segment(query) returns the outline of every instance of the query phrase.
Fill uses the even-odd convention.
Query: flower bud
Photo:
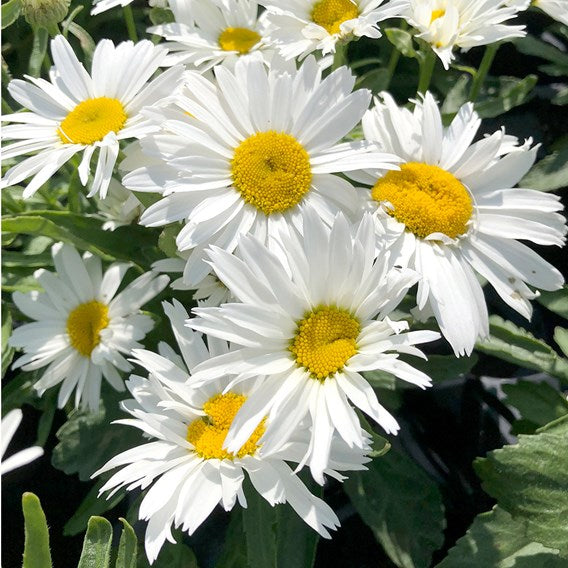
[[[21,4],[23,13],[27,22],[34,27],[42,27],[49,29],[64,19],[68,12],[70,0],[22,0]]]

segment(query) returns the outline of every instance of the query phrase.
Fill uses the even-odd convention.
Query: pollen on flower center
[[[228,27],[222,31],[218,39],[219,46],[226,51],[236,51],[242,54],[246,54],[260,41],[261,37],[256,31],[247,28],[235,27]]]
[[[298,365],[304,367],[317,379],[323,380],[342,369],[350,357],[357,353],[356,340],[360,332],[360,323],[348,311],[334,306],[321,306],[306,314],[304,318],[298,322],[296,334],[289,348],[295,357]]]
[[[433,10],[431,14],[431,18],[430,23],[431,23],[445,15],[445,10],[443,9],[436,9],[438,10]]]
[[[344,22],[358,17],[359,13],[357,4],[351,0],[319,0],[314,5],[312,9],[311,16],[312,21],[326,29],[331,34],[335,34],[340,33],[340,25]]]
[[[311,187],[312,176],[308,153],[294,137],[285,133],[273,131],[265,131],[251,135],[236,148],[231,163],[231,169],[234,187],[239,191],[243,199],[267,215],[284,211],[298,204]]]
[[[473,211],[472,199],[464,185],[452,174],[436,166],[422,163],[411,162],[402,165],[400,171],[390,171],[376,182],[372,190],[372,197],[379,202],[389,202],[393,207],[388,213],[405,225],[407,229],[420,238],[424,238],[433,233],[442,233],[451,238],[455,238],[465,233]]]
[[[228,452],[222,447],[227,434],[236,414],[246,400],[245,396],[230,392],[225,394],[218,394],[210,398],[203,406],[206,416],[195,420],[188,425],[186,438],[194,447],[194,451],[201,457],[205,459],[228,459],[232,460],[236,457],[241,458],[247,455],[254,455],[259,447],[258,441],[265,431],[264,420],[259,424],[247,441],[236,454]]]
[[[122,129],[127,119],[127,115],[121,102],[117,99],[105,97],[99,97],[82,101],[71,111],[61,123],[57,131],[62,143],[91,144],[100,141],[110,132],[117,132]]]
[[[93,350],[100,342],[100,332],[109,325],[108,306],[98,301],[94,300],[89,302],[81,304],[71,311],[67,319],[66,328],[72,347],[76,349],[83,357],[90,357]]]

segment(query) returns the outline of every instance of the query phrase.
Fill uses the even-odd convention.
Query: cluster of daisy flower
[[[438,103],[428,90],[401,108],[386,91],[373,98],[367,89],[354,90],[355,77],[347,66],[330,66],[330,57],[352,38],[381,36],[379,23],[388,18],[404,18],[447,70],[457,51],[525,35],[522,27],[511,22],[529,3],[500,0],[208,0],[168,0],[174,20],[148,29],[165,42],[98,42],[89,74],[62,34],[51,40],[52,68],[48,79],[11,80],[7,90],[27,111],[5,115],[3,160],[27,156],[8,169],[1,182],[4,188],[25,183],[23,198],[30,197],[74,157],[80,181],[96,201],[109,229],[138,220],[144,227],[178,226],[175,257],[162,259],[119,291],[131,264],[116,262],[103,270],[101,259],[60,242],[51,247],[55,273],[40,269],[35,276],[43,291],[13,294],[14,305],[32,321],[15,329],[9,344],[24,351],[13,367],[43,372],[35,387],[40,395],[60,383],[58,403],[98,411],[102,381],[133,396],[121,404],[132,417],[118,422],[140,429],[150,440],[113,458],[94,475],[117,469],[100,491],[147,489],[138,516],[148,522],[144,544],[151,563],[177,526],[191,535],[219,503],[227,510],[247,503],[242,487],[246,472],[253,486],[271,505],[287,502],[308,525],[325,537],[340,524],[333,510],[302,483],[296,473],[306,465],[321,486],[328,475],[340,480],[370,460],[371,436],[361,425],[358,409],[392,435],[400,428],[364,376],[378,369],[419,387],[430,387],[431,379],[406,361],[406,356],[426,357],[419,347],[444,337],[456,356],[470,355],[477,340],[488,336],[488,311],[480,281],[487,281],[506,304],[529,319],[538,290],[556,290],[564,284],[562,274],[521,241],[563,246],[567,229],[558,196],[515,186],[534,164],[538,146],[500,131],[477,138],[481,121],[470,102],[462,106],[446,127]],[[170,278],[162,273],[177,274],[170,291],[175,298],[162,304],[178,346],[160,342],[157,354],[143,347],[154,320],[140,309],[167,288]],[[439,330],[411,329],[413,320],[392,312],[416,284],[413,318],[424,322],[433,317]],[[568,16],[564,3],[539,1],[536,5],[563,22]],[[175,297],[177,290],[193,290],[200,307],[183,306]],[[129,1],[95,0],[94,15]],[[125,378],[135,363],[145,371]],[[143,194],[155,194],[152,204],[145,208]],[[362,124],[362,138],[349,136]]]

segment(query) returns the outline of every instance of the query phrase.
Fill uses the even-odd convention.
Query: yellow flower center
[[[471,197],[463,184],[450,173],[436,166],[414,162],[402,164],[400,171],[390,171],[376,182],[372,190],[372,197],[379,202],[388,201],[392,206],[392,210],[388,212],[400,222],[405,224],[406,228],[420,238],[424,238],[433,233],[442,233],[453,239],[467,232],[467,224],[472,215],[473,209]]]
[[[223,443],[234,418],[246,399],[244,395],[229,392],[229,393],[215,395],[206,402],[203,407],[206,416],[195,420],[189,424],[186,438],[194,447],[194,451],[201,457],[205,459],[228,459],[232,460],[236,457],[241,458],[247,455],[254,455],[259,446],[258,441],[265,431],[264,420],[259,424],[250,437],[237,454],[230,453],[223,449]]]
[[[109,325],[108,306],[98,301],[94,300],[89,302],[81,304],[71,311],[67,319],[66,328],[72,347],[76,349],[83,357],[90,357],[92,351],[100,342],[100,332]]]
[[[322,306],[315,309],[298,322],[296,334],[289,348],[294,355],[298,365],[310,371],[313,377],[322,380],[342,369],[345,364],[357,351],[356,340],[360,332],[360,323],[348,311],[332,306]]]
[[[301,144],[291,135],[274,131],[267,131],[253,134],[242,142],[235,150],[231,165],[231,169],[234,187],[240,192],[243,199],[267,215],[284,211],[298,204],[310,188],[312,176],[308,154]]]
[[[236,51],[242,54],[246,54],[260,41],[261,37],[256,31],[245,28],[235,27],[237,28],[227,27],[220,35],[218,39],[219,46],[226,51]]]
[[[335,34],[340,33],[340,25],[344,22],[358,17],[359,13],[357,4],[351,0],[320,0],[313,5],[311,15],[312,21],[326,29],[331,34]]]
[[[61,123],[57,131],[62,143],[87,144],[92,144],[103,139],[110,131],[117,132],[122,129],[127,119],[127,115],[121,102],[117,99],[105,97],[84,100],[76,106]]]
[[[445,10],[443,9],[439,9],[437,10],[433,10],[431,14],[431,19],[430,23],[431,23],[445,15]]]

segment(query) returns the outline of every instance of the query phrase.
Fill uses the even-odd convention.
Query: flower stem
[[[332,71],[333,71],[342,66],[347,65],[348,61],[347,56],[347,50],[348,44],[346,43],[339,42],[335,45],[336,49],[334,56],[332,67]]]
[[[494,43],[487,46],[478,70],[474,78],[469,97],[469,101],[475,102],[480,92],[486,77],[499,47],[499,43]]]
[[[434,69],[436,60],[436,55],[433,50],[429,49],[424,53],[424,57],[420,61],[420,67],[418,87],[418,93],[424,93],[427,91],[430,84]]]
[[[128,32],[129,39],[134,42],[138,42],[138,37],[136,29],[135,21],[133,15],[132,9],[130,5],[127,5],[123,7],[124,18]]]

